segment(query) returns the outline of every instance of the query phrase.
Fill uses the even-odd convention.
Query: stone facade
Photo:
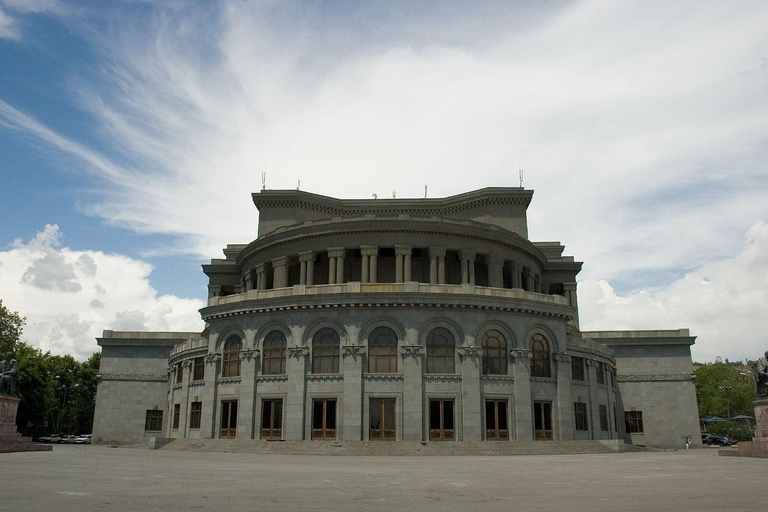
[[[581,268],[558,242],[533,243],[527,239],[526,209],[534,193],[518,188],[490,188],[441,199],[342,200],[296,191],[263,191],[252,196],[260,212],[258,238],[248,245],[228,245],[222,258],[202,267],[209,278],[209,304],[200,311],[207,328],[201,333],[104,333],[101,375],[97,396],[94,442],[139,442],[146,436],[174,438],[222,438],[351,442],[444,441],[624,440],[650,446],[683,446],[684,436],[698,433],[689,346],[694,342],[686,331],[654,333],[583,333],[579,332],[576,276]]]

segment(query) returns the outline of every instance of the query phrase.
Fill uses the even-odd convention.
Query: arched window
[[[263,362],[262,373],[265,375],[282,375],[286,373],[286,338],[283,332],[276,330],[269,333],[264,339],[262,355]]]
[[[222,377],[235,377],[240,375],[240,362],[241,338],[236,334],[232,334],[227,339],[224,345],[222,368]]]
[[[382,326],[374,329],[368,337],[368,371],[371,373],[393,373],[397,372],[397,337],[394,331],[387,327]]]
[[[536,377],[551,377],[550,355],[548,342],[545,337],[540,334],[536,334],[532,337],[531,346],[532,355],[531,366],[531,376]]]
[[[337,332],[331,328],[322,328],[313,336],[312,347],[312,373],[339,373],[340,338]]]
[[[440,373],[451,374],[455,373],[455,339],[451,331],[445,328],[437,327],[429,332],[426,339],[427,351],[427,373]]]
[[[482,358],[482,371],[483,375],[507,375],[507,359],[506,340],[502,333],[496,330],[489,330],[482,336],[481,345],[483,351]]]

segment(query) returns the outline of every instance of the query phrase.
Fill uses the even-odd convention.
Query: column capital
[[[571,361],[571,357],[569,354],[565,353],[557,353],[553,354],[553,356],[556,361],[561,362],[569,363]]]
[[[261,263],[255,266],[255,270],[256,272],[261,274],[266,273],[266,269],[267,263]]]
[[[532,359],[532,353],[530,350],[526,349],[514,349],[510,351],[510,356],[517,359]]]
[[[459,251],[459,256],[461,260],[465,260],[474,261],[476,258],[476,251],[467,249],[463,249]]]
[[[478,357],[482,355],[483,351],[480,346],[461,346],[457,351],[460,356],[467,357]]]
[[[283,256],[281,257],[275,258],[271,260],[273,268],[287,265],[289,261],[289,257],[287,256]]]
[[[488,255],[487,256],[487,261],[489,265],[498,265],[500,266],[504,264],[505,260],[505,258],[501,256],[490,254]]]
[[[396,245],[395,248],[396,255],[411,255],[412,250],[412,246],[408,246]]]
[[[339,257],[343,257],[345,253],[345,248],[343,247],[337,247],[333,248],[328,248],[327,253],[328,251],[328,257],[333,257],[337,258]]]
[[[301,262],[307,262],[314,261],[315,257],[315,252],[313,251],[306,251],[298,253],[300,263]]]
[[[563,287],[564,291],[576,291],[577,287],[577,283],[576,282],[573,282],[569,283],[563,283]]]
[[[400,352],[403,357],[413,356],[414,357],[422,356],[424,348],[422,345],[404,345],[400,347]]]
[[[586,365],[590,367],[596,367],[598,362],[596,360],[592,359],[586,359]]]
[[[309,355],[309,351],[308,347],[304,346],[287,346],[289,357],[293,357],[298,358]]]
[[[362,245],[360,246],[361,254],[361,255],[366,256],[378,255],[378,246]]]
[[[342,356],[346,357],[348,356],[357,357],[361,356],[366,353],[366,349],[365,345],[346,345],[341,347]]]
[[[429,254],[430,258],[436,258],[445,257],[446,251],[446,247],[435,246],[431,246],[428,250],[429,250]]]

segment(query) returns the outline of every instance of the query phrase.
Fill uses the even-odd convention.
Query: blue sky
[[[204,2],[0,0],[0,171],[6,192],[0,207],[0,299],[28,317],[27,340],[43,348],[84,357],[97,348],[94,339],[103,329],[200,330],[198,311],[207,292],[200,264],[219,255],[224,244],[250,242],[256,235],[257,213],[250,200],[266,169],[268,188],[295,188],[342,197],[421,196],[425,182],[433,198],[487,186],[517,186],[519,165],[525,170],[525,186],[536,191],[528,216],[532,240],[562,240],[568,253],[584,263],[579,289],[582,329],[689,328],[698,338],[695,359],[754,357],[768,346],[768,280],[768,34],[768,5],[763,2],[530,2],[360,3],[210,1]]]

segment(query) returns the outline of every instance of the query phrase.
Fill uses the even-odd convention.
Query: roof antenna
[[[396,191],[393,190],[392,194],[392,198],[395,199],[396,197]]]
[[[296,190],[300,190],[300,178],[297,183],[297,187]]]
[[[266,171],[262,173],[262,190],[265,190],[266,178]],[[266,170],[266,167],[265,168]]]
[[[427,198],[427,185],[425,182],[424,191],[424,198]]]
[[[523,177],[524,173],[522,169],[520,168],[520,164],[519,167],[519,184],[520,188],[523,188]]]
[[[374,193],[372,195],[375,201],[378,197],[377,195],[378,194]]]

